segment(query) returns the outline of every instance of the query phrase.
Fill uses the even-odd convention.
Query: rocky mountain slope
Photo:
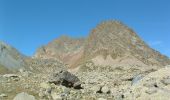
[[[84,45],[85,40],[83,39],[73,39],[69,37],[65,36],[63,36],[59,38],[49,43],[49,44],[38,49],[34,57],[35,58],[39,58],[50,59],[50,58],[54,59],[58,59],[62,61],[67,64],[72,65],[82,57]]]
[[[119,65],[121,61],[123,63],[128,63],[127,59],[130,61],[135,60],[136,64],[136,65],[140,65],[163,66],[169,64],[170,64],[169,58],[163,55],[149,47],[144,41],[142,41],[136,33],[125,25],[118,21],[107,21],[100,23],[97,27],[92,30],[89,35],[86,39],[72,39],[68,37],[61,37],[38,49],[35,55],[35,58],[57,58],[69,65],[70,67],[74,67],[74,68],[90,60],[91,60],[97,65],[112,65],[116,63],[116,61]],[[117,61],[115,60],[120,59]]]
[[[24,60],[25,58],[25,56],[20,53],[14,48],[5,43],[1,41],[0,42],[0,61],[1,69],[3,65],[3,69],[14,70],[16,70],[25,66]]]

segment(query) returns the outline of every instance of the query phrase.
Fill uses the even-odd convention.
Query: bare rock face
[[[53,74],[51,78],[50,76],[50,80],[48,81],[49,83],[60,84],[67,87],[74,87],[76,89],[81,89],[81,83],[79,79],[77,79],[79,78],[67,71],[61,71],[57,73],[55,73]]]

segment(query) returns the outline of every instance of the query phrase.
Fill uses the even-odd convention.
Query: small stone
[[[170,68],[170,65],[166,65],[168,66],[165,66],[165,68]]]
[[[46,89],[44,93],[47,95],[50,95],[52,90],[53,89],[49,88],[47,89]]]
[[[45,96],[45,94],[41,92],[40,91],[39,96],[40,98],[44,98]]]
[[[93,89],[91,90],[95,92],[93,93],[96,93],[100,91],[101,89],[101,87],[99,86],[94,86],[90,89]]]
[[[40,82],[40,87],[46,89],[50,89],[51,87],[49,86],[51,85],[45,82],[41,83]]]
[[[170,85],[170,78],[166,78],[168,79],[163,79],[162,82],[163,83],[166,85]]]
[[[157,92],[157,89],[155,88],[150,88],[144,92],[148,93],[146,94],[153,94]]]
[[[35,97],[24,92],[17,94],[13,100],[36,100]]]
[[[19,81],[21,79],[17,78],[14,78],[11,80],[15,81]]]
[[[25,70],[21,68],[22,69],[19,69],[20,74],[21,73],[25,72]]]
[[[7,95],[5,94],[0,94],[0,97],[7,97]]]
[[[8,78],[19,78],[19,76],[15,74],[6,74],[4,75],[3,76],[3,77]]]
[[[51,95],[53,99],[54,100],[62,100],[62,97],[56,93],[54,92],[52,92]]]
[[[101,93],[109,93],[110,91],[108,87],[107,86],[103,86],[105,87],[102,87],[101,91],[103,92]]]
[[[101,98],[96,99],[99,100],[106,100],[108,99]]]
[[[134,77],[133,77],[131,85],[135,85],[135,84],[139,83],[139,81],[144,77],[142,75],[138,75]]]
[[[69,94],[71,90],[68,88],[63,88],[63,93],[68,94]]]

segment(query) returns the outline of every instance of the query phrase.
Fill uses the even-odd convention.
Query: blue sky
[[[0,0],[0,40],[1,40],[13,46],[17,49],[24,54],[31,56],[35,52],[37,48],[44,44],[46,44],[52,40],[62,35],[68,35],[72,37],[84,37],[88,35],[91,29],[95,27],[99,23],[104,20],[108,20],[115,19],[121,21],[130,27],[134,29],[135,33],[136,31],[140,37],[153,48],[170,57],[170,44],[169,39],[170,41],[170,0]]]

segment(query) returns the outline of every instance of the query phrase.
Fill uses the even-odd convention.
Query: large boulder
[[[74,75],[67,71],[60,71],[58,72],[53,74],[50,78],[48,82],[51,83],[58,84],[59,85],[60,84],[67,87],[72,87],[76,89],[81,89],[81,83],[78,77]]]
[[[158,71],[152,72],[147,75],[138,81],[138,84],[133,85],[129,91],[130,94],[125,95],[125,99],[126,98],[129,100],[170,100],[169,97],[170,99],[170,68],[168,67],[164,67],[166,68],[159,69]]]

